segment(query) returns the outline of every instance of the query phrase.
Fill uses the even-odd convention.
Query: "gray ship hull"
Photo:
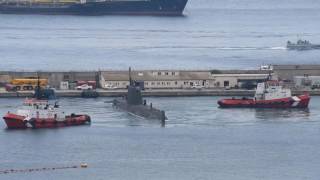
[[[320,45],[287,45],[287,49],[292,50],[309,50],[316,49],[320,49]]]
[[[132,105],[128,104],[126,100],[121,100],[115,99],[113,102],[113,106],[120,109],[128,112],[141,117],[148,119],[152,119],[159,120],[164,124],[166,119],[165,112],[154,108],[152,106],[144,105]]]
[[[320,45],[318,44],[313,44],[311,43],[307,40],[303,40],[299,39],[296,43],[293,43],[289,41],[287,41],[287,49],[290,50],[305,50],[320,49]]]

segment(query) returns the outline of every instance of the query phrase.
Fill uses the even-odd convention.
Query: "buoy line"
[[[88,166],[87,163],[81,163],[80,166],[74,165],[75,166],[70,166],[54,167],[50,167],[36,168],[20,169],[14,169],[0,170],[0,174],[4,174],[17,173],[36,172],[43,171],[50,171],[57,170],[68,169],[85,168],[89,167]]]

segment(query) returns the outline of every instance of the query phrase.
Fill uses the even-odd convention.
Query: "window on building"
[[[68,81],[70,77],[68,76],[70,75],[64,75],[63,77],[64,81]]]
[[[165,72],[165,75],[169,75],[169,72]]]
[[[175,85],[178,85],[178,83],[179,82],[175,81]]]
[[[155,85],[155,83],[153,82],[151,82],[151,85]]]
[[[168,82],[167,81],[167,85],[170,85],[172,83]]]
[[[161,72],[158,72],[159,77],[161,74]]]
[[[224,81],[224,87],[229,87],[229,81]]]
[[[163,82],[160,84],[165,85],[165,82]]]

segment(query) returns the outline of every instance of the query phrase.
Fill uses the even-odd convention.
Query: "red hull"
[[[2,118],[4,119],[6,124],[8,128],[23,129],[27,128],[26,121],[24,121],[25,117],[10,113],[8,113]]]
[[[264,100],[244,99],[227,99],[219,100],[218,103],[221,108],[307,108],[310,100],[310,96],[308,95],[301,95],[296,97],[300,98],[299,99],[299,101],[294,100],[292,97],[286,98],[277,99],[269,100]]]
[[[34,118],[29,120],[25,120],[24,121],[25,117],[10,113],[8,113],[2,118],[4,119],[6,124],[9,129],[16,129],[37,128],[52,128],[68,126],[72,126],[88,124],[92,121],[88,115],[78,115],[66,116],[64,120],[48,119],[38,119]]]

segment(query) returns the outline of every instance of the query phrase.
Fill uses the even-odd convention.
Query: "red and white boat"
[[[218,101],[219,106],[223,108],[280,108],[307,108],[310,100],[309,94],[305,94],[296,96],[292,96],[290,89],[284,88],[279,81],[266,81],[268,82],[258,83],[256,91],[254,98],[244,98],[238,99],[234,98],[230,99],[223,99]]]
[[[58,106],[56,102],[54,105],[49,104],[48,100],[26,99],[23,104],[22,108],[15,113],[8,112],[3,118],[6,124],[9,129],[15,129],[38,128],[54,128],[59,127],[79,125],[90,124],[91,120],[89,115],[79,115],[73,114],[67,115],[59,109],[59,104]]]

